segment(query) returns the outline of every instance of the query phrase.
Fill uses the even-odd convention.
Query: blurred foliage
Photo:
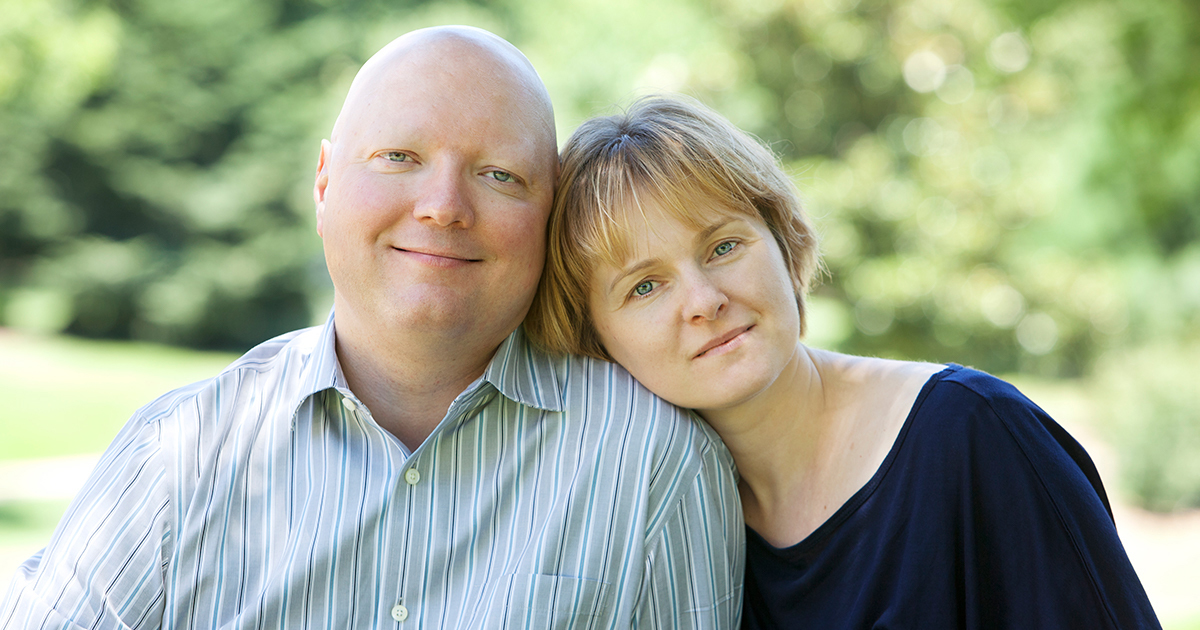
[[[166,392],[214,375],[236,358],[234,353],[198,351],[150,343],[83,339],[67,336],[47,336],[0,333],[0,398],[9,401],[0,417],[0,460],[36,458],[101,452],[134,411]]]
[[[742,121],[787,157],[822,229],[830,278],[816,295],[823,317],[851,321],[816,339],[850,352],[961,361],[1000,372],[1017,370],[1057,376],[1084,375],[1100,353],[1125,344],[1200,335],[1200,86],[1195,73],[1200,52],[1200,5],[1175,0],[1051,2],[808,0],[768,3],[722,0],[723,19],[739,34],[739,62],[748,69],[736,91],[755,95],[755,110]],[[722,93],[705,96],[721,107]]]
[[[1160,344],[1112,353],[1101,360],[1092,386],[1094,398],[1103,402],[1101,424],[1117,447],[1123,489],[1148,509],[1164,511],[1200,506],[1200,422],[1196,419],[1200,406],[1200,389],[1196,383],[1196,357],[1200,355],[1200,343],[1181,346]]]
[[[6,1],[2,56],[10,58],[11,75],[5,78],[0,185],[0,275],[6,319],[13,324],[101,337],[153,339],[200,346],[248,346],[283,328],[307,324],[312,319],[308,302],[315,273],[313,238],[296,197],[296,173],[312,170],[313,121],[322,117],[328,85],[354,64],[341,49],[356,47],[359,37],[339,32],[352,26],[336,20],[305,20],[318,6],[258,3]]]
[[[1134,394],[1100,393],[1136,402],[1144,382],[1108,360],[1142,347],[1192,348],[1200,344],[1200,8],[1192,0],[599,0],[352,1],[306,0],[0,0],[0,300],[0,323],[27,329],[235,350],[324,317],[331,292],[312,218],[311,183],[317,152],[357,66],[392,37],[418,26],[457,22],[482,26],[509,38],[528,54],[552,91],[561,133],[646,91],[679,91],[696,95],[763,139],[784,157],[817,220],[830,273],[813,298],[810,342],[849,352],[966,363],[995,372],[1021,371],[1046,376],[1090,376],[1097,369],[1129,378]],[[1196,427],[1200,408],[1148,390],[1131,419],[1170,407],[1178,425]],[[1184,364],[1200,358],[1182,351],[1173,355]]]

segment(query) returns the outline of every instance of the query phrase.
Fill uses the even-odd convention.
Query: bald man
[[[710,430],[648,393],[617,366],[589,359],[545,356],[527,344],[519,326],[532,300],[543,263],[545,228],[557,172],[555,129],[548,95],[528,60],[506,41],[476,28],[446,27],[412,32],[387,45],[361,68],[319,159],[314,188],[317,224],[335,289],[333,312],[325,325],[282,335],[255,348],[213,379],[171,392],[138,411],[110,447],[47,546],[20,568],[0,610],[0,628],[734,628],[740,616],[743,527],[729,455]]]

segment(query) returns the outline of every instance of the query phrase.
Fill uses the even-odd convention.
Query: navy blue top
[[[872,478],[812,534],[794,546],[777,550],[748,527],[743,628],[813,629],[1074,628],[1097,630],[1109,628],[1160,628],[1154,612],[1118,538],[1104,488],[1093,463],[1082,447],[1043,411],[1007,383],[978,371],[953,365],[926,382],[887,457]]]

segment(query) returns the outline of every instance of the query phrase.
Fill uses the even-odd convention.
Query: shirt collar
[[[563,393],[557,369],[561,362],[534,347],[525,336],[522,325],[517,327],[500,345],[484,373],[483,379],[493,385],[505,397],[528,406],[560,413],[564,408]]]
[[[304,357],[303,374],[303,385],[298,392],[298,398],[295,402],[297,407],[314,394],[333,388],[348,394],[349,389],[336,355],[334,317],[332,309],[326,322],[319,330],[309,353]]]
[[[489,383],[507,398],[531,407],[558,412],[564,408],[563,395],[556,366],[561,362],[534,347],[526,338],[523,328],[519,326],[501,343],[480,380]],[[319,333],[311,352],[305,359],[304,382],[293,410],[314,394],[333,388],[347,396],[351,394],[336,355],[336,335],[333,310]]]

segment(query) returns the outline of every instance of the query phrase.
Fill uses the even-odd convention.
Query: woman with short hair
[[[562,173],[550,222],[547,266],[525,329],[537,343],[553,351],[583,354],[620,363],[656,395],[694,410],[720,434],[736,461],[748,537],[743,628],[1158,628],[1152,608],[1121,545],[1101,480],[1085,450],[1042,410],[1005,382],[970,368],[851,356],[805,346],[805,297],[819,268],[817,239],[792,184],[771,152],[716,113],[687,98],[652,97],[638,101],[623,114],[585,121],[561,150]]]

